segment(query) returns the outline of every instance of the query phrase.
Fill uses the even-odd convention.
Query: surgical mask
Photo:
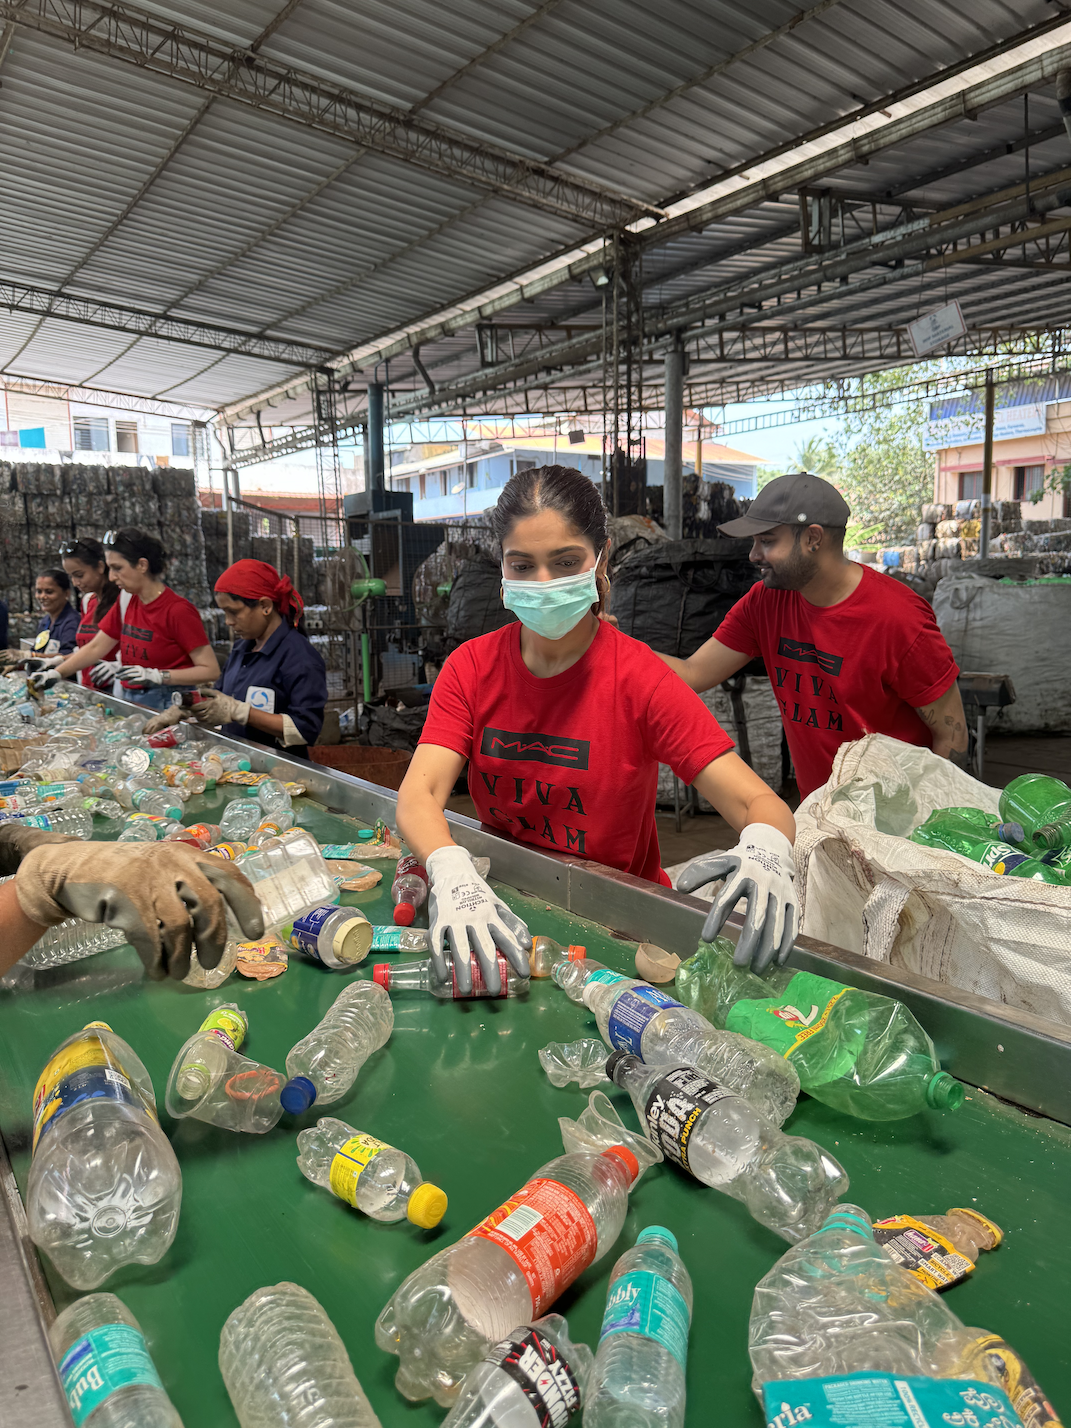
[[[549,640],[559,640],[575,628],[599,597],[596,584],[597,566],[578,574],[547,581],[502,579],[504,607],[516,613],[524,627]]]

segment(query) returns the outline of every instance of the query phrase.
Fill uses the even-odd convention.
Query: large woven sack
[[[727,613],[755,582],[757,573],[748,560],[749,541],[726,538],[668,541],[631,552],[616,569],[612,586],[612,609],[622,631],[644,642],[657,651],[687,658],[711,637]]]
[[[973,806],[997,813],[1000,792],[981,783],[928,750],[876,734],[843,746],[836,756],[830,780],[806,799],[797,812],[796,864],[804,934],[1064,1024],[1071,1024],[1071,889],[999,875],[959,855],[915,844],[906,836],[938,807]]]

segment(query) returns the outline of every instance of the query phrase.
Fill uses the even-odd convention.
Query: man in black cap
[[[967,727],[957,683],[958,668],[928,603],[902,583],[844,557],[844,537],[850,511],[841,494],[828,482],[807,472],[779,476],[764,487],[745,516],[718,527],[727,536],[752,538],[751,560],[762,577],[730,611],[711,638],[687,660],[660,656],[699,693],[723,682],[757,655],[763,659],[782,713],[801,797],[828,781],[838,746],[876,732],[931,749],[963,767],[967,763]]]

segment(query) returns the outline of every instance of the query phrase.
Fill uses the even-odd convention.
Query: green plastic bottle
[[[962,809],[941,809],[933,812],[927,820],[910,834],[910,840],[922,845],[957,853],[1001,875],[1041,881],[1053,885],[1065,886],[1069,882],[1066,871],[1053,865],[1055,854],[1037,849],[1027,851],[1013,845],[1013,841],[1024,842],[1026,835],[1021,825],[998,821],[980,810]],[[988,831],[980,825],[980,819],[988,819],[992,826]],[[979,814],[979,819],[971,823],[963,814]]]
[[[939,1065],[931,1040],[907,1008],[895,1000],[788,967],[776,967],[761,977],[733,963],[733,944],[720,937],[713,943],[700,943],[696,955],[681,964],[675,980],[678,1000],[701,1013],[718,1027],[740,1033],[781,1052],[797,1070],[803,1090],[832,1107],[861,1119],[880,1121],[902,1119],[926,1108],[955,1110],[964,1102],[965,1088]]]
[[[1001,818],[1021,822],[1027,839],[1024,845],[1032,850],[1071,848],[1071,789],[1059,779],[1039,774],[1028,774],[1013,779],[1002,792],[1000,800]]]

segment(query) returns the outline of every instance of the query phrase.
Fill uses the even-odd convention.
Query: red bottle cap
[[[414,920],[416,908],[411,904],[403,901],[397,904],[394,909],[393,915],[393,919],[396,925],[403,926],[410,926]]]
[[[390,980],[390,964],[375,964],[373,968],[373,981],[377,984],[385,989],[389,990]]]
[[[612,1156],[620,1160],[629,1171],[630,1183],[635,1181],[639,1173],[639,1163],[634,1153],[628,1147],[621,1145],[615,1145],[602,1152],[602,1156]]]

